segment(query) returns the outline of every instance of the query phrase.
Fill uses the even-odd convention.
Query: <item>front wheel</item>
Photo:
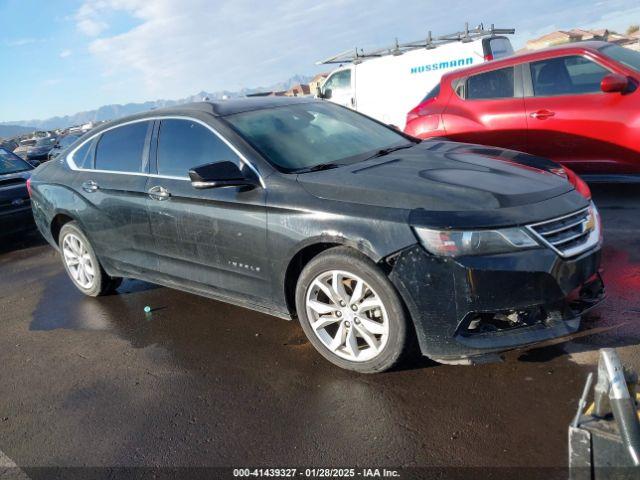
[[[301,325],[308,339],[323,356],[340,367],[365,373],[382,372],[394,366],[404,350],[407,338],[407,322],[402,302],[390,281],[376,265],[360,253],[344,247],[336,247],[322,253],[310,261],[301,273],[296,290],[296,306]]]
[[[89,296],[99,296],[114,292],[122,282],[121,278],[108,276],[100,264],[89,241],[75,221],[64,224],[60,232],[59,239],[60,251],[65,269],[75,286],[83,293]]]

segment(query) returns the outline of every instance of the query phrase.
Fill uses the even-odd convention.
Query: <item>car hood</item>
[[[407,149],[400,150],[382,157],[329,170],[300,174],[297,179],[304,189],[318,198],[359,204],[376,207],[390,207],[410,210],[413,224],[460,226],[490,226],[522,224],[549,218],[573,211],[587,205],[587,201],[574,191],[573,187],[566,179],[544,170],[549,162],[523,153],[489,147],[440,141],[426,141]]]

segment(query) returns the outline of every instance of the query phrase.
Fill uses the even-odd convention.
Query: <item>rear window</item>
[[[421,103],[431,99],[433,99],[437,98],[440,92],[440,83],[439,83],[431,90],[427,94],[423,99]]]
[[[95,169],[102,170],[125,172],[141,172],[147,134],[151,122],[146,121],[143,121],[117,127],[102,134],[99,141],[96,149],[95,162]]]
[[[640,52],[635,51],[612,44],[601,48],[600,52],[618,62],[630,68],[640,72]]]
[[[485,99],[512,98],[514,95],[514,67],[500,69],[483,73],[469,77],[467,81],[466,94],[466,99]]]
[[[9,174],[32,169],[32,166],[4,148],[0,148],[0,175]]]
[[[509,39],[507,38],[502,38],[498,37],[489,39],[488,44],[489,52],[485,52],[491,54],[494,59],[504,58],[511,55],[514,51]]]

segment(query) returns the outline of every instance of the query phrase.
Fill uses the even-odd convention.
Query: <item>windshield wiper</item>
[[[375,154],[367,158],[367,160],[384,156],[396,151],[399,150],[413,147],[416,143],[412,143],[410,144],[406,144],[398,146],[390,147],[378,150]]]
[[[296,170],[295,171],[294,173],[304,173],[313,172],[332,169],[341,166],[341,164],[333,163],[321,163],[316,165]]]

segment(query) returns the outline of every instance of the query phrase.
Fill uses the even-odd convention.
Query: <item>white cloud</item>
[[[72,52],[70,49],[64,49],[59,53],[59,57],[62,58],[66,58],[70,56],[71,56]]]
[[[513,0],[482,0],[475,2],[474,13],[469,14],[470,1],[450,0],[445,10],[437,0],[405,1],[400,8],[397,0],[261,0],[86,0],[74,16],[78,29],[92,38],[87,49],[103,67],[103,89],[119,89],[131,98],[177,98],[202,90],[227,89],[270,84],[296,73],[317,72],[314,61],[355,46],[378,47],[391,44],[396,36],[403,42],[423,38],[430,29],[437,35],[461,29],[466,18],[471,24],[495,22],[497,27],[516,27],[520,32],[528,34],[541,32],[543,26],[576,27],[604,20],[606,13],[614,11],[621,15],[630,10],[635,0],[610,0],[605,4],[580,0],[532,0],[514,5]],[[519,35],[514,43],[523,43],[526,38]],[[136,26],[130,27],[132,18]]]
[[[18,39],[8,40],[3,43],[8,47],[18,47],[27,45],[35,43],[39,41],[38,39],[34,38],[20,38]]]

